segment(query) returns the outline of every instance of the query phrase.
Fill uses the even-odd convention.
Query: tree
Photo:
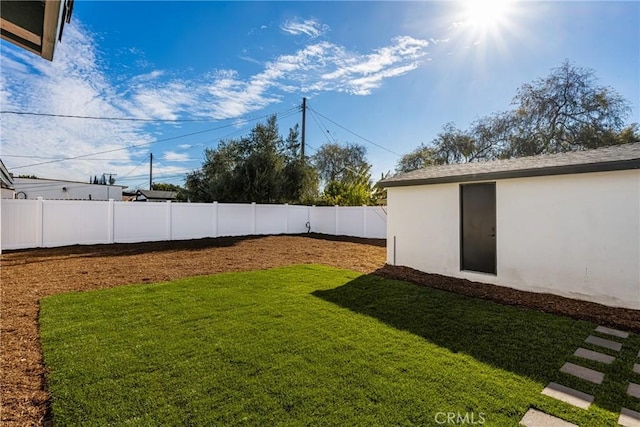
[[[437,157],[436,149],[432,146],[429,146],[422,144],[411,152],[402,156],[398,162],[395,170],[399,173],[404,173],[423,168],[430,165],[442,164],[442,160]]]
[[[366,147],[356,144],[347,144],[343,146],[333,143],[329,143],[321,146],[312,157],[312,161],[316,168],[319,176],[325,185],[333,181],[343,181],[350,171],[359,170],[369,165],[366,159]]]
[[[370,171],[372,166],[366,165],[357,170],[349,169],[344,173],[342,180],[334,180],[329,182],[325,187],[318,204],[329,205],[352,206],[372,205],[376,205],[378,201],[383,195],[383,189],[372,184]]]
[[[333,143],[329,143],[321,146],[312,158],[313,163],[317,169],[317,173],[324,185],[322,194],[316,203],[323,205],[338,205],[347,206],[376,205],[379,198],[384,197],[382,189],[374,185],[371,180],[371,167],[366,158],[366,149],[363,145],[349,144],[343,146]]]
[[[458,163],[580,150],[640,141],[637,122],[626,126],[625,121],[630,113],[629,103],[612,88],[598,85],[593,70],[577,67],[565,60],[561,66],[552,70],[549,76],[521,85],[513,99],[514,109],[478,119],[464,132],[449,122],[430,144],[421,146],[401,158],[395,172],[406,172],[433,164]]]
[[[513,113],[512,134],[508,144],[504,147],[500,157],[513,157],[546,153],[555,153],[604,146],[619,143],[617,136],[625,130],[625,119],[631,112],[628,102],[612,88],[598,85],[593,70],[575,66],[566,60],[560,67],[553,69],[549,76],[525,84],[518,90],[513,102],[516,107]]]
[[[249,135],[241,138],[220,142],[217,148],[204,150],[205,159],[200,170],[188,174],[185,185],[189,199],[193,201],[206,202],[216,201],[225,202],[290,203],[299,203],[308,198],[315,198],[317,194],[317,177],[313,169],[300,159],[298,151],[299,147],[297,126],[291,129],[285,141],[279,133],[275,114],[267,119],[266,124],[259,123],[251,130]]]

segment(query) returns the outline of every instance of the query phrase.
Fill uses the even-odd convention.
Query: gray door
[[[480,184],[469,184],[460,186],[461,247],[461,269],[487,273],[496,274],[496,202],[495,183],[482,183]]]

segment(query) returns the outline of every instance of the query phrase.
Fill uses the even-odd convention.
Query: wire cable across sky
[[[51,160],[14,167],[11,169],[19,169],[53,163],[84,158],[134,148],[141,147],[183,138],[210,132],[234,126],[237,124],[231,123],[225,125],[189,133],[138,144],[134,144],[123,147],[86,154],[75,156]],[[262,119],[274,115],[278,116],[287,114],[297,110],[300,107],[294,107],[277,113],[272,113],[252,118],[242,119],[248,122]]]
[[[322,114],[307,105],[307,108],[314,113],[325,119],[330,122],[344,130],[361,139],[375,146],[396,156],[401,157],[401,154],[395,152],[379,144],[378,144],[371,140],[360,135]]]

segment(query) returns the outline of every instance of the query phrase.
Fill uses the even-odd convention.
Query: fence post
[[[311,207],[308,207],[307,212],[307,223],[309,224],[308,228],[308,232],[310,233],[312,232],[311,229],[312,228],[311,219],[312,210],[315,211],[316,207],[316,205],[312,205]]]
[[[38,247],[43,247],[44,238],[43,233],[44,226],[43,207],[43,197],[37,197],[36,212],[36,226],[37,231],[36,235],[37,243]]]
[[[172,205],[170,200],[168,200],[167,202],[166,200],[167,212],[167,234],[168,240],[172,240]]]
[[[215,238],[218,237],[219,229],[219,215],[218,202],[214,200],[213,205],[214,213],[213,211],[214,217],[213,225],[214,229],[213,232],[213,236],[211,236]]]
[[[107,230],[107,235],[108,233],[107,239],[110,244],[114,243],[114,225],[115,227],[114,220],[115,222],[114,215],[114,199],[109,199],[107,206],[108,211],[107,216],[107,220],[108,224],[107,225],[108,229]]]
[[[285,234],[289,234],[289,204],[287,203],[284,204],[285,212]]]
[[[363,219],[362,217],[363,227],[363,233],[362,237],[364,238],[368,238],[367,234],[368,230],[367,229],[367,205],[362,205]]]
[[[252,235],[256,235],[256,203],[254,202],[251,203],[252,213]]]
[[[335,210],[335,221],[334,226],[335,228],[334,235],[338,235],[339,216],[339,206],[337,205],[334,206]]]

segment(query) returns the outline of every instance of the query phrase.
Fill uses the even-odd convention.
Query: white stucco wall
[[[14,185],[16,193],[23,192],[27,199],[36,199],[40,197],[51,200],[89,200],[89,195],[91,195],[91,200],[101,200],[105,201],[111,199],[118,200],[122,199],[122,186],[101,185],[68,181],[49,180],[45,179],[14,178]],[[20,194],[15,197],[21,197]]]
[[[496,180],[497,275],[460,271],[460,239],[459,184],[442,184],[388,188],[387,263],[411,267],[423,271],[500,285],[528,291],[545,292],[616,306],[640,309],[640,170],[622,171]]]

